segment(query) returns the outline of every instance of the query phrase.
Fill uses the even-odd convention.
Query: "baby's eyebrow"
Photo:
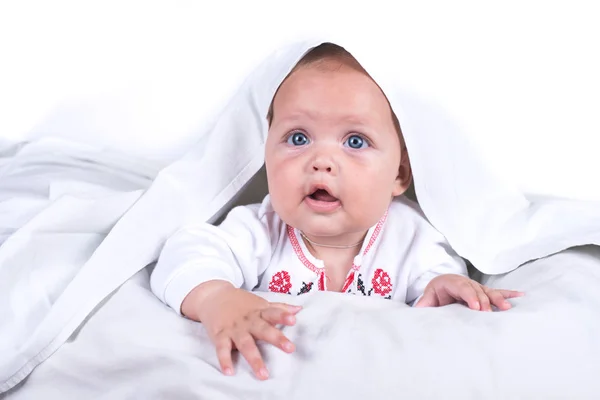
[[[329,116],[318,110],[299,109],[299,110],[291,112],[289,115],[284,115],[279,121],[283,123],[288,122],[294,122],[307,119],[310,120],[317,120],[326,118]],[[335,117],[338,121],[344,123],[359,126],[369,126],[368,118],[354,114],[344,114],[346,115],[340,113],[340,115]]]
[[[291,112],[290,111],[288,115],[285,115],[282,119],[282,121],[294,121],[307,118],[310,119],[314,120],[319,118],[320,117],[322,113],[318,111],[314,111],[306,109],[298,109],[296,110]]]

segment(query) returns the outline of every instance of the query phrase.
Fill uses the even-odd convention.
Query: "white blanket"
[[[112,151],[106,151],[77,143],[61,140],[48,138],[29,143],[0,143],[0,245],[34,216],[40,213],[63,195],[78,195],[90,198],[96,195],[104,195],[112,193],[133,191],[147,188],[158,172],[159,165]]]
[[[23,352],[31,338],[49,328],[48,322],[56,306],[60,306],[64,292],[69,292],[68,286],[117,221],[139,197],[159,171],[157,166],[119,153],[104,151],[61,140],[44,139],[34,143],[5,146],[0,152],[4,156],[0,171],[0,370],[19,368],[31,358],[42,360],[48,356]]]
[[[65,181],[43,195],[56,201],[38,207],[46,211],[7,239],[0,249],[0,272],[3,289],[0,293],[1,320],[28,321],[3,325],[0,364],[0,393],[18,384],[37,366],[62,346],[102,302],[133,275],[155,260],[166,238],[183,223],[196,219],[213,220],[227,208],[263,163],[263,146],[267,131],[265,116],[275,90],[281,81],[306,50],[321,42],[313,41],[295,45],[277,52],[250,76],[213,126],[209,128],[187,155],[161,172],[148,190],[138,201],[142,184],[131,190],[119,186],[114,194],[112,178],[96,185],[90,198],[80,183]],[[457,251],[484,272],[497,274],[512,270],[527,261],[552,254],[571,246],[600,242],[600,207],[595,203],[550,201],[532,203],[512,187],[493,176],[470,149],[454,122],[444,117],[443,112],[421,100],[409,84],[386,72],[393,70],[368,49],[342,43],[357,57],[386,93],[402,124],[413,167],[418,199],[426,215]],[[410,311],[439,330],[438,323],[428,320],[430,313],[440,313],[443,321],[461,320],[463,312],[433,311]],[[128,168],[115,169],[116,176],[129,170],[148,179],[152,174],[141,174],[133,162]],[[488,316],[480,314],[471,318],[484,326]],[[32,174],[29,179],[34,183],[38,175]],[[517,283],[516,289],[528,290]]]
[[[148,273],[144,270],[120,288],[56,354],[38,368],[7,400],[34,399],[226,399],[371,399],[375,398],[436,399],[595,399],[600,391],[600,347],[597,339],[600,335],[600,320],[597,316],[600,300],[600,248],[589,247],[572,250],[531,263],[507,275],[489,279],[488,284],[498,287],[517,287],[527,292],[527,297],[515,300],[512,311],[499,313],[479,313],[458,305],[435,309],[417,310],[387,301],[328,293],[289,298],[284,295],[264,294],[275,301],[281,296],[305,307],[298,316],[298,325],[284,330],[297,345],[297,352],[290,356],[271,346],[260,346],[273,376],[264,382],[256,380],[247,364],[240,358],[234,379],[219,373],[215,352],[201,324],[178,317],[155,298],[148,288]]]

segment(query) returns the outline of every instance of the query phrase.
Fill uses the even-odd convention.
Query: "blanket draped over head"
[[[147,190],[104,190],[66,185],[51,186],[52,203],[8,238],[0,249],[0,393],[16,385],[67,341],[111,294],[136,273],[156,260],[165,241],[181,225],[195,221],[214,221],[229,209],[239,194],[263,165],[267,129],[267,110],[280,83],[304,54],[322,40],[294,44],[275,52],[250,75],[222,112],[200,136],[196,144],[184,156],[161,171]],[[383,90],[400,122],[410,156],[418,202],[431,224],[443,234],[456,252],[485,274],[504,274],[531,260],[542,258],[574,246],[600,243],[600,206],[587,202],[548,200],[533,202],[515,188],[492,174],[480,160],[458,128],[443,112],[416,95],[407,77],[394,76],[383,53],[379,57],[360,45],[336,43],[345,47],[362,65]],[[2,179],[10,179],[10,170],[6,174]]]

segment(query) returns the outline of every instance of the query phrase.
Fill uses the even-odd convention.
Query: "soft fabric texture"
[[[597,316],[600,305],[600,248],[592,247],[572,250],[530,263],[509,274],[487,279],[487,284],[496,288],[517,287],[527,292],[525,297],[511,300],[514,306],[511,311],[489,313],[473,311],[459,305],[438,308],[416,309],[385,300],[320,292],[303,296],[264,294],[268,300],[303,305],[296,326],[283,329],[297,347],[295,354],[287,354],[270,345],[258,344],[272,375],[268,381],[258,381],[243,357],[236,358],[236,376],[230,377],[221,374],[215,351],[202,325],[180,317],[162,303],[149,291],[147,270],[142,271],[123,285],[57,353],[42,365],[19,387],[9,393],[5,400],[106,398],[112,400],[139,399],[245,399],[347,399],[351,400],[382,399],[565,399],[594,400],[600,391],[600,345],[600,320]]]
[[[306,51],[322,41],[316,40],[292,45],[274,53],[248,78],[216,121],[186,155],[162,171],[138,201],[133,193],[119,195],[118,205],[107,213],[101,224],[88,227],[91,231],[110,232],[100,244],[87,242],[86,246],[62,246],[57,248],[69,254],[69,268],[61,271],[59,290],[53,290],[54,302],[18,304],[22,319],[35,321],[19,338],[2,344],[9,352],[3,352],[0,361],[0,392],[17,385],[37,366],[62,346],[102,302],[133,275],[157,259],[165,240],[185,223],[213,221],[229,208],[239,193],[263,164],[263,152],[267,129],[267,109],[279,84]],[[513,270],[525,262],[552,254],[571,246],[600,242],[600,207],[595,203],[553,201],[531,202],[513,188],[491,175],[470,148],[456,125],[411,90],[399,83],[385,59],[385,51],[379,56],[351,43],[339,43],[353,54],[382,88],[399,118],[411,158],[417,196],[421,207],[433,226],[441,232],[459,255],[468,259],[484,273],[498,274]],[[0,274],[10,267],[10,256],[30,261],[20,269],[13,269],[4,282],[6,290],[0,293],[3,305],[18,307],[9,300],[19,296],[17,282],[29,279],[32,265],[41,270],[51,270],[55,266],[47,258],[28,259],[22,254],[34,251],[35,246],[22,246],[19,230],[8,238],[1,249]],[[44,216],[45,221],[77,220],[81,224],[91,224],[87,219],[96,209],[78,209],[82,217],[76,218],[70,206],[48,209]],[[41,225],[26,234],[43,233],[47,241],[66,236]],[[64,203],[75,188],[66,186],[57,200]],[[94,192],[95,205],[103,206],[100,194]],[[74,224],[68,228],[72,232],[80,231]],[[40,279],[41,291],[49,290]],[[446,308],[434,311],[446,316]],[[479,322],[487,318],[482,314],[476,317]]]
[[[74,287],[70,285],[82,268],[119,219],[139,198],[159,171],[157,165],[119,153],[61,140],[44,139],[37,142],[11,147],[0,150],[6,157],[0,167],[0,322],[0,359],[1,391],[7,387],[4,373],[28,365],[34,365],[48,357],[50,353],[37,354],[27,352],[32,338],[47,335],[46,330],[61,329],[61,325],[53,325],[55,312],[63,307],[64,295],[70,293],[76,298],[94,282]]]
[[[329,291],[323,262],[312,255],[302,239],[299,230],[286,225],[273,209],[269,195],[261,203],[234,208],[218,227],[208,223],[185,227],[167,240],[152,274],[151,287],[159,298],[179,313],[184,299],[194,287],[210,280],[221,280],[243,289],[299,295],[317,291]],[[428,223],[417,204],[404,197],[394,199],[386,213],[377,224],[369,229],[340,292],[384,298],[411,304],[422,295],[427,284],[435,277],[444,274],[467,274],[466,264],[452,249],[441,234]]]

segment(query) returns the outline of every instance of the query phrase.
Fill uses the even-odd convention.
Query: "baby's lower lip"
[[[304,200],[308,207],[314,211],[318,213],[329,213],[337,210],[341,206],[341,202],[339,200],[333,201],[323,201],[317,200],[307,195]]]

